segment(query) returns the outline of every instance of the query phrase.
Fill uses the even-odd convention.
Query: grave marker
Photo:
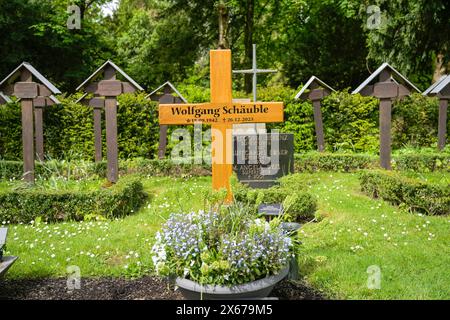
[[[412,91],[421,92],[410,81],[387,63],[384,63],[370,76],[356,89],[351,93],[354,94],[359,93],[364,96],[373,96],[380,99],[380,113],[379,117],[380,129],[380,163],[382,168],[389,170],[391,169],[391,118],[392,100],[400,98],[409,95]]]
[[[316,135],[317,144],[319,152],[323,152],[325,148],[322,114],[321,109],[321,100],[335,90],[322,81],[318,77],[312,76],[295,97],[295,99],[312,100]],[[309,92],[306,91],[310,88]]]
[[[186,103],[188,102],[175,87],[168,81],[162,85],[145,97],[158,102],[159,102],[159,108],[164,108],[163,104]],[[167,137],[168,125],[160,125],[159,141],[158,158],[163,159],[165,155],[167,144]],[[161,89],[165,90],[161,93]]]
[[[89,105],[94,108],[94,122],[95,156],[95,161],[101,161],[102,157],[102,146],[101,127],[102,109],[105,110],[106,133],[107,155],[107,177],[110,182],[116,183],[118,179],[118,153],[117,130],[117,97],[123,93],[133,92],[138,90],[143,91],[143,88],[116,65],[112,61],[108,60],[81,84],[76,90],[78,91],[82,89],[86,92],[77,102],[83,100],[89,93],[94,94],[94,98],[89,101]],[[123,77],[126,81],[121,81],[116,79],[117,73]],[[102,74],[103,80],[96,81]]]
[[[223,188],[228,189],[227,200],[231,201],[232,195],[229,181],[232,174],[232,125],[238,123],[279,122],[283,122],[283,102],[252,102],[232,103],[232,88],[231,50],[210,50],[210,78],[211,102],[198,104],[169,104],[159,110],[159,124],[168,124],[187,125],[197,123],[209,124],[213,127],[211,131],[212,139],[212,172],[213,188],[217,190]]]
[[[43,107],[60,102],[53,95],[62,93],[29,63],[24,62],[0,82],[0,90],[8,95],[13,95],[20,99],[22,110],[22,137],[23,151],[24,173],[24,179],[30,183],[34,183],[34,171],[35,151],[39,160],[44,160],[43,129]]]
[[[447,128],[448,101],[450,100],[450,75],[444,75],[424,92],[423,95],[435,96],[439,98],[439,107],[438,130],[438,149],[441,150],[445,147],[446,142]]]

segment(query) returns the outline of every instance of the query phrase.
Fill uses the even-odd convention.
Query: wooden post
[[[446,141],[447,121],[448,101],[447,99],[440,99],[439,112],[438,136],[438,146],[439,150],[441,150],[445,147]]]
[[[22,115],[22,133],[23,153],[24,177],[25,181],[32,183],[34,182],[34,139],[33,110],[33,99],[21,99]]]
[[[232,195],[229,180],[232,174],[231,148],[232,142],[231,140],[232,124],[212,125],[212,140],[216,141],[215,148],[212,155],[212,165],[213,189],[218,190],[225,187],[228,191],[227,201],[232,201]],[[232,103],[232,80],[231,57],[231,50],[210,50],[210,81],[211,103]]]
[[[33,97],[26,98],[22,98],[21,102],[22,114],[22,132],[23,154],[24,180],[30,183],[34,183],[35,176],[34,169],[34,125],[34,114],[33,99],[37,94],[37,86],[36,88],[36,94],[33,94]],[[31,72],[25,69],[22,72],[20,76],[22,82],[31,82],[33,81]]]
[[[382,168],[389,170],[391,169],[391,108],[392,102],[390,98],[381,98],[380,101],[380,112],[379,116],[380,136],[380,164]]]
[[[102,120],[102,109],[97,107],[94,107],[93,118],[94,116],[94,135],[95,157],[95,162],[101,162],[102,160],[102,124],[101,126]]]
[[[158,158],[160,159],[164,159],[165,157],[166,150],[167,144],[167,139],[168,125],[160,125],[159,136],[159,141]]]
[[[167,139],[168,125],[160,125],[159,137],[159,141],[158,158],[160,159],[164,159],[166,151],[167,143]],[[171,88],[166,87],[165,92],[163,96],[159,98],[159,107],[163,107],[160,105],[162,104],[174,103],[174,97],[171,95],[169,89]]]
[[[39,107],[35,106],[34,109],[35,132],[36,149],[36,153],[38,161],[44,161],[44,151],[43,130],[43,107]]]
[[[106,131],[107,157],[107,177],[110,182],[115,183],[118,181],[118,152],[117,129],[117,104],[116,97],[106,97],[105,102],[105,109]]]
[[[312,101],[313,105],[313,110],[315,125],[316,137],[318,149],[319,152],[323,152],[325,143],[324,140],[323,123],[321,109],[321,104],[320,100],[314,100]]]

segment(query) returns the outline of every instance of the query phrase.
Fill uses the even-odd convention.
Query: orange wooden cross
[[[212,156],[212,179],[213,189],[218,190],[225,187],[228,191],[227,200],[231,202],[232,196],[230,182],[230,178],[232,174],[232,125],[240,123],[283,122],[283,102],[254,102],[232,103],[232,83],[231,50],[210,50],[210,82],[211,102],[196,104],[166,104],[159,109],[159,124],[186,125],[198,123],[208,124],[212,126],[211,130],[212,144],[211,148]]]

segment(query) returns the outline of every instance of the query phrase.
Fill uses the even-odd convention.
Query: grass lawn
[[[150,255],[154,234],[171,212],[185,211],[202,208],[203,204],[201,200],[200,191],[210,187],[210,178],[175,179],[169,178],[154,178],[143,180],[145,189],[151,196],[149,202],[137,213],[124,218],[111,221],[101,221],[30,225],[20,225],[10,226],[8,238],[7,254],[16,255],[20,258],[7,274],[9,278],[28,278],[65,276],[67,266],[74,265],[80,267],[82,276],[100,276],[104,275],[137,277],[152,271],[152,264]]]
[[[319,216],[323,218],[320,222],[305,224],[300,234],[303,244],[300,250],[299,264],[301,272],[311,284],[333,298],[360,299],[450,299],[450,217],[439,217],[421,216],[403,212],[381,200],[370,199],[359,191],[358,174],[317,173],[301,175],[308,187],[319,199]],[[80,266],[82,276],[140,276],[152,271],[150,252],[154,235],[170,212],[197,210],[203,208],[201,192],[210,188],[211,180],[207,178],[148,178],[143,180],[146,191],[153,195],[145,206],[139,212],[120,220],[92,222],[9,226],[8,252],[21,257],[9,272],[9,278],[53,277],[65,275],[68,264]],[[367,267],[377,265],[381,271],[381,290],[371,290],[367,288]]]
[[[450,216],[424,216],[403,212],[383,201],[370,199],[359,191],[358,174],[321,173],[312,175],[304,175],[310,189],[319,199],[319,214],[325,218],[319,223],[312,223],[305,225],[300,234],[304,245],[300,257],[300,268],[310,283],[337,298],[356,299],[450,299]],[[381,290],[369,290],[367,286],[368,274],[366,269],[370,266],[378,266],[381,271]]]

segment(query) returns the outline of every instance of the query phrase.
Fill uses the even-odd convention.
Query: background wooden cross
[[[111,61],[108,60],[81,84],[76,91],[83,89],[86,93],[76,102],[82,101],[89,94],[94,94],[96,97],[89,101],[89,105],[94,108],[94,125],[95,147],[95,160],[99,162],[102,158],[102,138],[101,121],[102,109],[105,109],[106,136],[107,154],[107,177],[110,182],[115,183],[118,179],[118,172],[119,168],[118,163],[117,111],[117,97],[124,93],[131,93],[137,91],[143,91],[143,88],[138,84],[121,69]],[[102,74],[104,79],[97,82],[94,80]],[[121,81],[117,79],[118,74],[128,81]]]
[[[159,109],[159,119],[160,125],[169,124],[187,125],[197,123],[212,124],[211,134],[212,138],[212,183],[215,190],[226,188],[228,192],[227,200],[230,201],[232,198],[230,183],[230,178],[232,174],[232,125],[238,123],[279,122],[283,122],[283,102],[232,102],[232,87],[231,50],[210,50],[210,80],[211,102],[199,104],[167,104],[162,108]],[[211,114],[205,114],[196,118],[191,114],[177,114],[174,112],[175,108],[186,111],[195,108],[198,110],[207,110],[212,108],[216,108],[220,110],[220,114],[215,116]],[[224,113],[225,108],[235,108],[258,108],[262,112],[228,113]]]
[[[438,129],[438,149],[440,150],[444,149],[446,141],[447,129],[447,124],[448,102],[450,99],[450,75],[444,75],[424,92],[423,95],[436,96],[439,98],[439,106]]]
[[[314,76],[312,76],[295,97],[294,99],[311,100],[313,105],[313,114],[314,118],[316,135],[317,146],[319,152],[323,152],[325,148],[325,144],[324,135],[322,115],[321,108],[321,100],[335,91],[335,90],[318,78]]]
[[[186,103],[188,102],[175,87],[174,85],[167,81],[149,94],[145,97],[150,99],[159,103],[161,108],[163,104]],[[167,145],[167,139],[168,125],[160,125],[159,137],[158,158],[162,160],[165,156]],[[162,95],[159,91],[163,90]]]
[[[395,69],[387,63],[384,63],[372,74],[356,89],[351,93],[354,94],[358,93],[364,96],[374,96],[380,100],[379,126],[380,128],[380,164],[382,168],[390,170],[391,168],[391,129],[392,103],[394,99],[398,99],[409,95],[413,92],[420,92],[419,89]]]
[[[35,152],[40,160],[44,160],[43,127],[43,107],[54,104],[59,102],[54,95],[62,93],[29,63],[24,62],[0,82],[0,91],[10,95],[15,96],[20,99],[22,111],[22,139],[23,151],[24,173],[24,178],[27,182],[34,183],[34,170]]]

